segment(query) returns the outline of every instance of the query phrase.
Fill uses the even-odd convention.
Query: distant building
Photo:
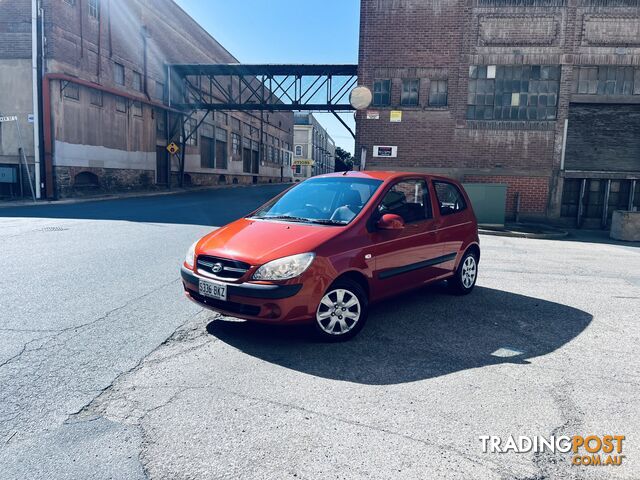
[[[172,0],[40,0],[45,26],[32,36],[32,0],[13,0],[0,2],[0,115],[18,115],[33,177],[36,147],[40,147],[42,196],[51,198],[69,196],[84,192],[109,191],[176,184],[179,170],[179,157],[169,155],[166,148],[170,142],[180,143],[181,131],[180,113],[167,106],[168,90],[166,63],[237,63],[236,59]],[[235,112],[213,112],[196,130],[205,112],[198,112],[186,123],[185,178],[196,185],[272,182],[292,179],[293,113],[266,113],[262,119],[259,114]],[[0,125],[0,168],[13,169],[18,164],[18,143],[14,124],[6,123]],[[34,108],[32,92],[32,38],[37,41],[36,56],[40,68],[37,100],[41,105]],[[35,113],[41,133],[39,141],[34,143],[34,124],[28,123],[28,114]],[[10,185],[0,182],[0,196],[10,194]]]
[[[540,219],[589,226],[607,225],[614,209],[640,208],[640,2],[636,0],[452,0],[448,1],[388,0],[362,0],[358,79],[373,92],[373,104],[369,110],[357,113],[357,155],[366,150],[366,169],[395,169],[446,174],[468,183],[494,183],[507,185],[507,216],[514,217],[517,209],[521,218]]]
[[[311,113],[300,114],[296,113],[294,117],[294,149],[293,174],[295,179],[303,179],[312,176],[327,173],[331,173],[335,171],[335,143],[318,121]]]

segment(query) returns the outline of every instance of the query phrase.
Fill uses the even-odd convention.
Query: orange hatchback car
[[[314,177],[292,187],[249,215],[212,232],[193,244],[186,256],[181,272],[186,295],[196,303],[234,317],[268,323],[310,322],[320,336],[328,340],[345,340],[357,334],[365,324],[370,304],[445,278],[456,293],[470,293],[476,282],[480,255],[477,222],[467,194],[457,181],[439,176],[409,173],[367,171],[330,174]]]

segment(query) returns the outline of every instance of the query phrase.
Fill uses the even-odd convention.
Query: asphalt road
[[[468,297],[453,297],[438,285],[376,306],[364,331],[353,341],[336,345],[316,343],[303,329],[259,327],[203,311],[183,298],[178,269],[188,245],[204,233],[251,210],[284,188],[276,185],[196,192],[169,196],[0,210],[0,479],[10,479],[356,478],[564,479],[569,478],[640,478],[640,327],[640,248],[586,241],[560,241],[483,237],[478,288]],[[569,435],[590,433],[626,435],[622,467],[571,467],[567,454],[482,453],[479,435]]]

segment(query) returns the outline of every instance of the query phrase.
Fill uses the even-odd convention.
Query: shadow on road
[[[431,378],[468,369],[503,363],[528,364],[527,359],[549,353],[563,346],[581,333],[590,323],[592,315],[571,307],[539,299],[487,288],[478,287],[468,296],[458,297],[448,294],[441,284],[414,292],[372,307],[368,323],[362,332],[350,342],[334,344],[319,343],[312,338],[307,327],[280,327],[243,322],[216,320],[207,325],[208,333],[250,355],[284,367],[327,378],[366,384],[397,384]]]
[[[290,186],[279,184],[248,187],[224,188],[189,192],[170,195],[140,197],[65,204],[54,204],[0,208],[0,217],[106,220],[214,226],[223,225],[246,215]]]

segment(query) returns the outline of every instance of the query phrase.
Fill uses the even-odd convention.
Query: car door
[[[436,226],[431,206],[431,199],[427,182],[422,178],[409,178],[398,181],[389,187],[374,210],[371,232],[371,253],[375,261],[375,268],[373,286],[375,298],[383,298],[420,285],[432,279],[438,272],[433,263],[441,254],[441,250],[436,240]],[[375,227],[377,220],[385,213],[401,215],[406,225],[402,230],[380,230]]]
[[[442,247],[442,254],[446,261],[440,266],[450,273],[455,267],[456,256],[460,251],[465,238],[465,233],[472,220],[469,216],[469,211],[467,207],[466,201],[458,186],[451,182],[439,179],[433,179],[432,183],[435,196],[434,200],[440,217],[437,226],[437,241]]]

